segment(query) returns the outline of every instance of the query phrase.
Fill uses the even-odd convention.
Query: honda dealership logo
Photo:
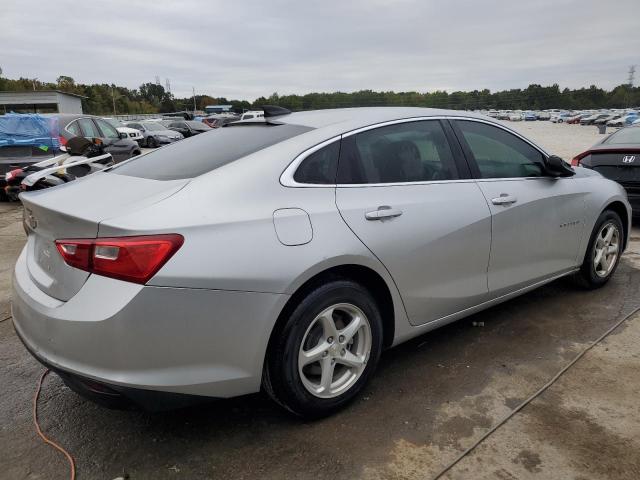
[[[632,155],[626,155],[628,156],[624,156],[622,160],[623,163],[632,163],[634,162],[636,157]]]

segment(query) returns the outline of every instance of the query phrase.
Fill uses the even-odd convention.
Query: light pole
[[[112,86],[112,100],[113,112],[114,116],[116,115],[116,111],[115,98],[114,86]]]
[[[196,105],[195,89],[196,88],[192,87],[193,95],[193,102],[194,109],[193,111],[195,116],[196,108],[197,110]]]

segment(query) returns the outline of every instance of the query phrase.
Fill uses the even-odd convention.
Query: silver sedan
[[[298,415],[314,417],[330,414],[354,398],[375,372],[382,350],[570,274],[587,289],[603,286],[614,273],[629,236],[631,211],[623,188],[588,169],[573,168],[525,138],[489,118],[464,112],[413,108],[365,108],[292,113],[276,107],[265,107],[264,121],[232,124],[130,160],[113,168],[49,190],[22,194],[28,242],[15,267],[13,313],[15,329],[33,355],[58,373],[71,388],[95,400],[113,405],[131,401],[148,408],[179,404],[203,397],[230,397],[265,390],[278,403]]]

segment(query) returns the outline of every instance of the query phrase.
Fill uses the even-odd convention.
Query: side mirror
[[[558,156],[552,155],[545,159],[545,169],[548,174],[555,177],[564,177],[571,176],[575,174],[575,172],[568,163],[564,162],[564,160]]]
[[[124,139],[128,138],[128,135],[126,133],[120,132],[118,134],[120,139]]]

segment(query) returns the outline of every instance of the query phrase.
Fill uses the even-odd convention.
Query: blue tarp
[[[47,151],[51,149],[58,150],[60,146],[57,117],[47,117],[37,114],[21,114],[9,113],[0,116],[0,148],[6,146],[31,146]]]

